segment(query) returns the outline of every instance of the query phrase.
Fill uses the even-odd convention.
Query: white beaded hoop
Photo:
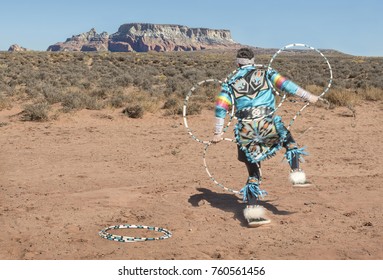
[[[285,46],[278,50],[272,57],[268,65],[268,70],[272,69],[271,64],[272,66],[272,63],[275,59],[281,52],[290,48],[297,47],[302,47],[316,51],[317,53],[321,55],[327,64],[329,69],[330,77],[327,85],[324,90],[318,97],[322,100],[324,100],[323,97],[329,90],[332,84],[333,80],[333,75],[332,68],[328,60],[324,55],[324,54],[317,49],[313,47],[306,44],[298,43],[294,43]],[[307,101],[306,103],[295,115],[290,122],[287,128],[289,130],[298,116],[302,113],[305,108],[311,104]],[[286,94],[284,94],[280,103],[277,108],[279,108],[285,100],[286,96]],[[280,96],[281,95],[275,88],[271,83],[271,86],[276,94]]]
[[[142,225],[136,225],[125,224],[121,225],[117,225],[108,227],[104,229],[99,232],[99,236],[108,240],[122,242],[139,242],[146,241],[163,240],[171,237],[172,233],[168,230],[163,228],[146,226]],[[159,237],[152,237],[148,238],[140,237],[133,237],[117,235],[112,234],[107,232],[107,231],[112,229],[145,229],[159,232],[164,233],[164,235]]]
[[[222,82],[220,80],[214,79],[208,79],[197,83],[197,84],[193,86],[187,94],[184,101],[183,110],[183,119],[186,130],[187,128],[188,134],[196,141],[205,144],[209,142],[209,140],[202,140],[193,134],[193,132],[190,127],[189,129],[187,118],[187,108],[189,100],[195,90],[199,87],[206,83],[214,82],[215,83],[219,83],[221,86]],[[223,133],[224,132],[228,129],[234,116],[234,109],[235,111],[234,104],[234,100],[232,96],[231,95],[232,109],[229,115],[230,117],[227,124],[226,125],[223,129]]]
[[[210,172],[208,167],[207,164],[206,158],[208,147],[212,145],[214,143],[210,142],[207,142],[209,143],[206,143],[203,153],[203,163],[206,171],[210,179],[218,186],[227,191],[231,192],[235,194],[241,195],[243,194],[239,191],[235,190],[231,188],[226,187],[215,179]],[[223,138],[222,141],[227,141],[231,142],[236,143],[235,139],[225,138]],[[259,170],[260,174],[259,183],[261,183],[262,173],[261,174],[261,169],[258,163],[257,163]],[[214,144],[215,145],[219,144],[219,142]]]

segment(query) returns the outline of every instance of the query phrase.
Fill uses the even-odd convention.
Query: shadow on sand
[[[199,201],[205,200],[213,207],[220,209],[226,212],[232,212],[234,215],[234,219],[239,220],[242,226],[247,226],[247,222],[243,215],[243,210],[245,205],[242,201],[242,199],[233,194],[217,193],[205,188],[196,188],[201,193],[190,196],[188,201],[191,205],[195,207],[199,207]],[[263,206],[266,209],[271,212],[275,215],[290,215],[296,212],[292,212],[278,209],[275,203],[276,200],[262,200],[264,201],[259,201],[259,205]]]

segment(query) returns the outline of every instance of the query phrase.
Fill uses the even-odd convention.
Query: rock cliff
[[[130,23],[121,25],[117,32],[109,36],[106,32],[99,34],[93,28],[88,32],[73,36],[65,41],[57,43],[48,47],[48,51],[104,51],[108,50],[112,52],[139,52],[156,51],[160,52],[173,51],[187,51],[209,49],[217,49],[232,48],[240,45],[231,38],[231,34],[229,30],[202,28],[191,28],[181,25],[138,23]]]
[[[206,49],[231,47],[238,44],[231,38],[231,34],[229,30],[220,30],[204,28],[190,28],[186,26],[178,25],[172,25],[129,23],[131,24],[125,24],[120,27],[117,33],[111,34],[109,42],[109,50],[119,52],[134,51],[138,52],[155,51],[188,51]]]
[[[104,32],[98,34],[93,27],[89,32],[78,34],[80,35],[75,35],[68,39],[64,42],[59,42],[55,44],[48,47],[47,51],[108,51],[108,45],[109,37],[108,33]]]
[[[16,44],[14,44],[10,46],[8,50],[10,52],[19,52],[28,51],[28,49],[23,47]]]

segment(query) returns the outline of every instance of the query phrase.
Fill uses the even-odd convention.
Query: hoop
[[[324,100],[322,97],[328,92],[332,84],[333,79],[333,75],[331,66],[328,60],[324,55],[324,54],[317,49],[313,47],[306,44],[298,43],[294,43],[285,46],[280,49],[274,54],[270,60],[268,67],[268,70],[272,69],[271,65],[275,58],[283,51],[290,48],[295,47],[302,47],[313,50],[320,54],[328,65],[330,76],[328,83],[323,92],[318,96],[320,100]],[[310,104],[311,103],[307,102],[306,103],[295,115],[290,122],[287,128],[289,130],[298,116],[299,116],[306,107],[310,105]],[[277,108],[279,108],[282,104],[283,103],[285,98],[286,98],[286,94],[284,94],[280,103]],[[271,86],[273,90],[276,94],[280,96],[280,94],[271,83]]]
[[[135,242],[148,241],[161,240],[169,238],[172,236],[172,233],[166,229],[162,228],[146,226],[142,225],[135,225],[125,224],[123,225],[117,225],[108,227],[100,231],[99,234],[101,237],[112,241],[125,242]],[[159,237],[152,237],[148,238],[140,237],[133,237],[116,235],[108,233],[107,231],[113,229],[146,229],[159,232],[164,233],[164,235]]]
[[[188,133],[192,138],[198,142],[205,144],[209,142],[208,140],[202,140],[195,136],[190,128],[189,128],[187,120],[187,108],[189,99],[195,90],[202,85],[206,83],[212,82],[219,83],[221,86],[222,82],[220,80],[214,79],[208,79],[200,82],[193,86],[187,94],[184,101],[183,110],[183,116],[184,124],[186,128]],[[234,100],[232,96],[231,95],[232,108],[231,112],[229,115],[230,117],[228,122],[224,128],[223,129],[223,134],[228,129],[234,116],[234,109],[235,111],[234,104]]]
[[[222,188],[227,191],[231,192],[235,194],[241,195],[243,194],[239,191],[235,190],[231,188],[226,187],[222,184],[217,181],[211,174],[208,168],[206,160],[207,151],[209,146],[213,144],[213,143],[209,141],[210,142],[206,143],[203,153],[203,161],[205,169],[210,179],[218,186]],[[225,138],[222,139],[222,140],[231,142],[236,143],[235,139]],[[261,183],[262,173],[261,174],[261,169],[258,163],[257,163],[259,170],[260,174],[259,183]]]

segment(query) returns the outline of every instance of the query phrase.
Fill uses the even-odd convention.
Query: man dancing
[[[248,171],[248,178],[246,184],[241,191],[244,202],[248,203],[244,211],[244,215],[250,227],[256,227],[271,222],[265,216],[263,208],[258,205],[258,200],[265,195],[266,191],[260,189],[260,162],[274,156],[282,147],[286,149],[285,156],[291,168],[290,177],[293,186],[298,187],[309,186],[304,172],[300,168],[299,163],[302,159],[302,155],[306,155],[304,148],[299,148],[291,134],[284,125],[280,116],[274,115],[275,105],[275,99],[273,88],[298,96],[311,103],[318,102],[318,97],[303,89],[274,70],[258,68],[254,64],[254,52],[248,48],[241,48],[237,53],[236,63],[239,68],[222,86],[221,90],[216,99],[215,114],[216,120],[214,134],[212,142],[216,143],[222,140],[224,120],[230,106],[234,105],[236,109],[235,116],[239,119],[234,131],[238,149],[238,160],[245,163]],[[235,104],[231,104],[232,96]]]

